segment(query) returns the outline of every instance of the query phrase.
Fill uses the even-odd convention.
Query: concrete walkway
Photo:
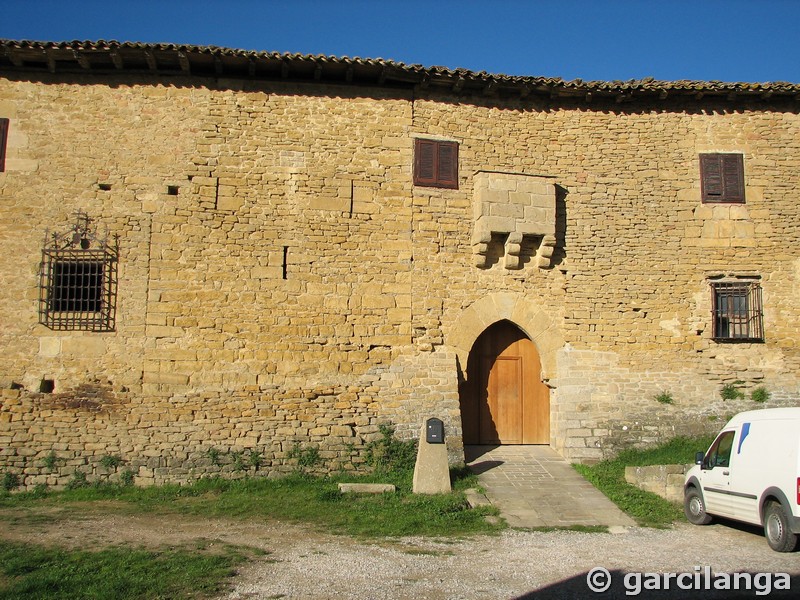
[[[575,525],[606,525],[618,531],[625,527],[635,526],[635,522],[575,471],[569,463],[548,446],[522,445],[501,446],[465,446],[465,454],[468,466],[476,473],[490,503],[499,509],[502,517],[513,527],[529,528],[550,526],[567,527]]]

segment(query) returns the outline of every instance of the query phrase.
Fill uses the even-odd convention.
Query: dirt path
[[[525,597],[537,589],[536,598],[631,597],[623,585],[624,574],[636,571],[694,573],[708,565],[713,573],[789,573],[794,598],[800,589],[800,553],[784,554],[772,552],[759,532],[719,525],[702,528],[680,523],[670,530],[632,528],[621,534],[592,534],[567,531],[539,532],[507,531],[501,535],[459,539],[407,538],[365,542],[321,533],[305,527],[272,522],[207,519],[179,516],[131,515],[95,512],[79,515],[52,510],[5,512],[0,537],[43,544],[90,548],[121,544],[157,548],[162,546],[232,544],[258,548],[268,553],[243,567],[232,583],[232,590],[221,597],[227,599],[285,598],[300,599],[476,599]],[[612,571],[614,595],[590,593],[585,574],[597,566]],[[675,595],[645,592],[638,597],[696,597],[674,587]],[[703,598],[714,597],[713,592],[703,591]]]

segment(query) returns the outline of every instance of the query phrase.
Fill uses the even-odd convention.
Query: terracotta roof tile
[[[557,78],[503,75],[437,66],[409,65],[391,60],[257,51],[181,44],[121,42],[111,40],[50,42],[19,40],[0,40],[0,71],[100,72],[117,70],[140,71],[234,78],[239,77],[258,79],[291,78],[372,85],[433,87],[456,93],[502,93],[509,95],[547,94],[551,97],[615,97],[619,100],[636,96],[662,99],[674,96],[712,96],[733,99],[737,97],[791,97],[800,101],[800,85],[783,82],[753,83],[709,81],[661,81],[651,78],[623,81],[569,81]]]

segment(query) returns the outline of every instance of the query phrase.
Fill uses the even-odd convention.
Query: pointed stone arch
[[[544,381],[554,380],[557,374],[556,359],[557,352],[565,345],[563,337],[550,315],[542,308],[520,294],[508,292],[497,292],[488,295],[469,306],[445,333],[446,344],[455,350],[461,368],[466,368],[470,351],[481,333],[493,324],[503,320],[508,320],[520,328],[536,345],[541,359],[542,367],[542,377]]]

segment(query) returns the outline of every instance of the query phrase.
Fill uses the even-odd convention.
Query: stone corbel
[[[522,268],[522,250],[525,238],[541,240],[535,256],[535,265],[542,269],[552,267],[552,258],[556,244],[555,229],[556,203],[555,185],[551,177],[489,171],[478,171],[474,177],[474,191],[473,209],[474,221],[472,247],[476,267],[488,268],[492,247],[492,239],[506,238],[501,263],[504,269],[515,270]]]
[[[475,259],[475,267],[484,268],[487,266],[488,258],[489,246],[491,239],[491,232],[487,230],[476,230],[473,234],[472,244],[473,252]]]
[[[520,258],[523,236],[520,232],[511,232],[508,236],[505,246],[504,264],[504,268],[508,270],[516,270],[521,268],[521,262]]]
[[[544,269],[552,267],[552,258],[556,244],[556,237],[553,235],[544,235],[536,255],[536,263],[538,267]]]

